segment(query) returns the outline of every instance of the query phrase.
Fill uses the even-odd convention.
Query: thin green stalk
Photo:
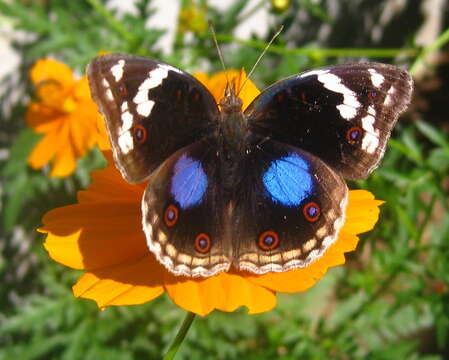
[[[129,43],[134,43],[134,38],[125,26],[113,16],[113,15],[102,3],[97,0],[84,0],[88,3],[100,14],[114,31],[115,31]]]
[[[410,68],[410,72],[411,72],[413,76],[417,70],[425,61],[428,55],[433,52],[437,50],[449,42],[449,28],[448,28],[432,43],[423,49]]]
[[[426,210],[425,216],[418,230],[418,236],[416,242],[416,247],[420,247],[424,233],[424,232],[432,217],[436,202],[437,202],[437,196],[433,194],[430,201],[427,209]]]
[[[175,338],[169,348],[167,352],[163,358],[163,360],[169,360],[174,359],[174,358],[182,343],[192,323],[195,318],[195,314],[191,312],[188,312]]]
[[[374,58],[395,57],[399,55],[411,57],[416,56],[418,51],[412,48],[387,49],[359,48],[286,48],[282,46],[270,45],[272,46],[266,51],[283,55],[306,55],[316,57],[337,57],[342,56],[365,57]],[[266,43],[262,41],[252,40],[245,40],[237,38],[231,35],[223,34],[217,34],[217,39],[221,42],[228,42],[237,43],[256,48],[263,49],[266,47]]]

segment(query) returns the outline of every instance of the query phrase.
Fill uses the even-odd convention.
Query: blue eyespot
[[[291,153],[277,160],[272,161],[268,169],[263,175],[263,183],[273,202],[280,203],[285,206],[299,206],[303,200],[309,197],[314,192],[314,185],[313,180],[308,161],[295,153]]]
[[[184,154],[177,161],[174,167],[174,172],[171,184],[171,193],[182,209],[190,208],[200,203],[206,191],[208,183],[207,176],[204,171],[200,162]]]

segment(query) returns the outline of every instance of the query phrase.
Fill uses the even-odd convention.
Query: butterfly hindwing
[[[201,138],[217,125],[218,111],[215,100],[206,88],[190,75],[170,65],[144,57],[122,54],[111,54],[96,58],[89,64],[87,72],[92,95],[106,119],[107,128],[117,166],[126,180],[133,183],[142,181],[168,157],[177,150]]]
[[[181,149],[166,160],[151,176],[142,201],[143,225],[149,247],[159,261],[175,274],[191,276],[210,276],[220,271],[227,270],[230,264],[231,242],[225,241],[224,226],[225,201],[221,195],[219,172],[218,174],[216,147],[207,140],[203,140]]]
[[[263,141],[254,147],[244,164],[239,191],[236,195],[233,221],[234,231],[234,262],[238,268],[260,274],[272,271],[278,272],[304,267],[321,256],[324,252],[336,239],[344,220],[348,190],[343,179],[321,160],[309,153],[294,147],[269,140]]]
[[[342,174],[345,178],[353,180],[364,179],[378,164],[384,153],[387,141],[399,115],[405,110],[410,101],[412,90],[412,80],[408,73],[394,66],[376,63],[355,64],[334,66],[305,72],[280,81],[271,86],[261,93],[245,111],[251,131],[257,134],[296,146],[317,156]]]
[[[240,164],[232,180],[226,178],[227,171],[222,172],[217,165],[221,160],[214,141],[203,140],[179,150],[161,165],[151,176],[142,201],[143,225],[149,247],[159,260],[174,274],[192,276],[209,276],[228,269],[232,264],[236,269],[245,270],[260,274],[272,271],[278,272],[306,266],[321,255],[334,242],[343,223],[347,197],[347,188],[341,177],[315,156],[294,147],[272,141],[261,140],[255,143],[248,156]],[[226,183],[231,184],[229,193],[225,191]]]

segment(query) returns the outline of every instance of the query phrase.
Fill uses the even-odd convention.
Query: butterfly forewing
[[[215,100],[206,88],[190,75],[170,65],[143,57],[123,54],[112,54],[96,58],[88,66],[87,73],[93,97],[105,117],[108,131],[116,163],[125,179],[133,183],[142,181],[168,157],[177,150],[201,138],[217,126],[218,111]]]
[[[328,67],[299,74],[276,83],[261,93],[245,111],[251,131],[257,134],[296,146],[317,156],[335,169],[347,179],[355,180],[364,179],[378,164],[383,155],[391,131],[399,116],[406,108],[410,101],[412,90],[412,80],[408,73],[394,66],[376,63],[363,63]]]

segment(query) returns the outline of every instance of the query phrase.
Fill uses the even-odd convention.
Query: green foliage
[[[217,53],[209,32],[177,32],[173,51],[165,55],[157,44],[165,30],[155,29],[152,21],[158,16],[153,1],[137,0],[132,13],[123,13],[104,6],[109,4],[100,0],[70,1],[55,0],[23,1],[0,0],[0,20],[27,34],[13,43],[21,58],[19,76],[2,79],[0,105],[0,147],[7,150],[7,156],[0,159],[0,169],[2,177],[0,251],[0,359],[159,359],[175,335],[184,313],[164,296],[141,306],[99,309],[92,302],[74,298],[70,288],[81,272],[68,269],[50,260],[42,247],[42,237],[35,232],[44,213],[53,208],[75,202],[76,191],[88,187],[91,171],[105,165],[100,152],[96,149],[78,163],[77,171],[68,179],[48,178],[48,168],[36,172],[27,166],[27,157],[39,137],[25,126],[24,112],[31,93],[27,73],[34,60],[50,56],[60,59],[81,73],[88,61],[101,51],[137,53],[159,58],[190,70],[199,70],[206,62],[211,72],[221,69]],[[434,125],[426,112],[416,113],[413,121],[401,120],[393,135],[382,166],[368,180],[353,186],[366,188],[385,201],[379,223],[373,231],[363,236],[357,251],[349,255],[346,266],[331,270],[316,286],[304,294],[280,295],[277,309],[265,314],[250,316],[243,309],[231,314],[216,312],[205,318],[196,319],[178,354],[177,359],[443,359],[449,357],[449,195],[448,184],[449,162],[449,136],[438,123]],[[319,39],[307,40],[308,27],[328,26],[337,33],[340,20],[323,1],[292,1],[288,10],[272,12],[270,25],[260,24],[269,31],[263,37],[253,34],[248,41],[234,37],[236,28],[246,22],[260,7],[269,6],[269,2],[256,2],[253,9],[243,0],[234,0],[226,10],[220,10],[203,1],[197,1],[199,11],[205,11],[215,27],[228,66],[250,68],[271,36],[284,23],[284,31],[267,53],[255,73],[255,80],[261,87],[303,69],[338,61],[353,56],[389,58],[401,53],[406,62],[425,63],[416,48],[401,49],[412,41],[406,38],[374,45],[358,34],[359,43],[340,48],[337,41],[320,44]],[[383,29],[383,39],[393,39],[400,31],[393,27]],[[445,44],[446,35],[425,49],[426,54]],[[368,13],[371,5],[362,1],[358,11]],[[418,29],[420,24],[414,24],[407,34]],[[184,7],[192,6],[192,1],[182,1]]]

